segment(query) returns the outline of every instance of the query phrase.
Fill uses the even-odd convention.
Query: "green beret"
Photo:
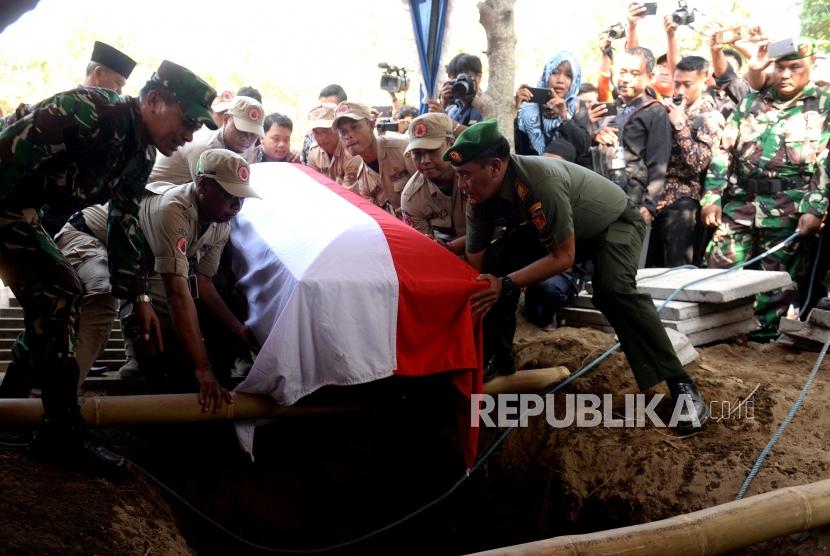
[[[796,52],[776,59],[776,61],[787,61],[801,59],[809,57],[816,53],[816,43],[812,39],[806,38],[797,38],[794,45]]]
[[[443,159],[449,161],[454,165],[461,165],[474,159],[486,149],[498,141],[502,136],[498,128],[497,119],[490,119],[475,124],[465,129],[456,139],[453,145],[444,152]]]
[[[212,117],[211,106],[216,95],[216,91],[208,84],[189,70],[165,59],[150,79],[160,83],[174,95],[184,113],[193,120],[201,123],[213,130],[218,129]]]

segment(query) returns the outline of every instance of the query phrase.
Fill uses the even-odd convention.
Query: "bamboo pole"
[[[732,502],[654,522],[582,535],[564,536],[482,552],[475,556],[486,556],[599,555],[622,554],[628,556],[661,553],[676,555],[700,555],[719,554],[830,523],[830,479],[804,485],[784,488]]]
[[[556,383],[563,381],[571,375],[566,367],[556,367],[518,371],[511,375],[497,377],[484,384],[484,393],[492,395],[506,393],[537,393]]]
[[[131,424],[155,424],[181,422],[239,420],[250,420],[275,417],[339,413],[357,411],[358,407],[349,405],[310,406],[300,405],[284,406],[267,397],[233,392],[234,404],[224,404],[218,412],[203,412],[198,400],[198,395],[194,394],[177,394],[87,397],[80,398],[81,411],[87,424],[93,427],[104,427]],[[37,426],[42,420],[43,410],[41,400],[36,398],[22,399],[0,399],[0,423],[4,426]]]

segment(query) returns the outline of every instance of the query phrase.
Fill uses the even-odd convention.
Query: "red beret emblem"
[[[240,165],[237,170],[237,174],[240,179],[240,180],[245,181],[247,182],[249,178],[249,167],[245,165]]]
[[[449,158],[454,162],[461,162],[462,158],[461,154],[457,151],[451,151],[449,155]]]
[[[249,119],[253,121],[258,121],[262,115],[259,109],[255,107],[249,109],[248,114]]]
[[[424,137],[427,133],[427,126],[423,123],[421,122],[416,125],[413,131],[414,137],[419,138]]]
[[[220,98],[224,101],[229,101],[234,97],[234,93],[230,90],[226,90],[221,93],[221,94]]]

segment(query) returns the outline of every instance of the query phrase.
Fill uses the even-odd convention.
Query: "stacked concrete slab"
[[[650,268],[640,270],[637,276],[638,290],[651,296],[657,309],[663,305],[665,300],[681,286],[707,278],[707,280],[692,285],[677,294],[659,313],[665,326],[687,336],[692,346],[703,345],[754,331],[756,327],[753,308],[755,294],[789,286],[791,282],[789,275],[784,272],[742,270],[726,274],[716,269],[691,269],[675,270]],[[563,311],[564,324],[571,326],[587,326],[612,331],[606,319],[591,303],[592,284],[588,283],[588,291],[580,293],[573,307],[567,308]]]
[[[813,309],[805,322],[795,319],[781,319],[779,326],[779,330],[784,336],[789,338],[805,347],[818,350],[830,334],[830,311],[819,309]]]

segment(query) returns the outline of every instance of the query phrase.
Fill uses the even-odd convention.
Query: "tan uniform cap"
[[[242,96],[236,96],[232,101],[227,113],[233,116],[233,121],[236,128],[241,131],[255,134],[262,138],[265,134],[264,127],[263,128],[265,115],[263,107],[257,100],[250,97]]]
[[[352,119],[357,121],[366,119],[367,120],[372,120],[374,119],[368,106],[356,102],[342,101],[337,107],[334,123],[333,123],[332,127],[337,127],[338,123],[344,118]]]
[[[208,149],[201,154],[196,166],[196,176],[202,175],[211,178],[221,185],[228,194],[240,198],[261,198],[250,185],[250,166],[241,156],[227,149]]]
[[[212,111],[219,113],[226,112],[229,108],[232,102],[236,95],[233,91],[229,90],[225,90],[220,93],[217,96],[211,107]]]
[[[443,113],[427,113],[412,120],[408,129],[409,144],[404,152],[408,152],[414,149],[422,149],[431,150],[439,148],[446,144],[447,139],[454,139],[453,129],[454,125],[453,120]]]
[[[323,128],[331,128],[335,118],[335,113],[337,109],[337,105],[332,103],[323,103],[313,108],[308,114],[308,129]]]

